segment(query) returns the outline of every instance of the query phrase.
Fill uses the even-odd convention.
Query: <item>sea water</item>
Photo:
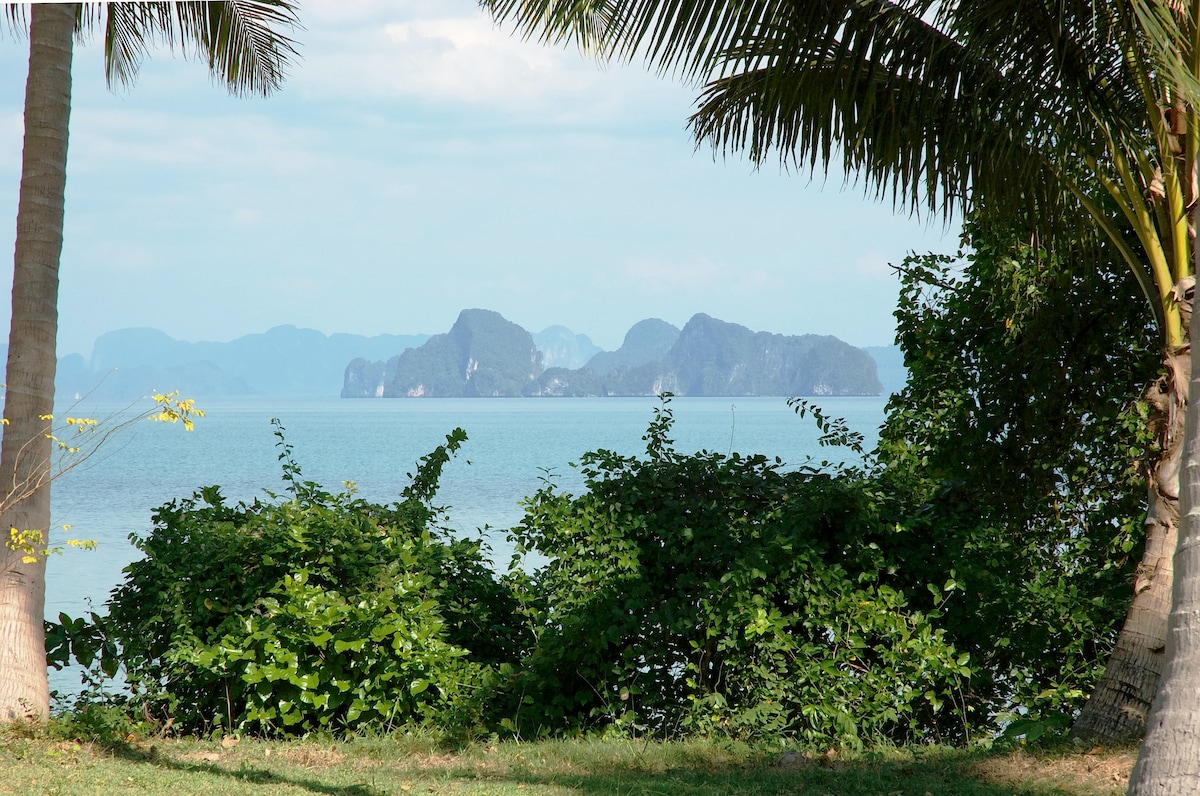
[[[585,451],[600,449],[631,455],[645,452],[643,437],[659,402],[654,398],[554,399],[295,400],[260,398],[204,402],[206,414],[190,433],[175,425],[139,421],[111,436],[91,457],[52,483],[53,539],[72,538],[96,540],[95,551],[69,549],[48,563],[46,616],[80,615],[91,606],[101,612],[110,591],[121,581],[122,568],[138,556],[127,536],[150,532],[152,510],[169,500],[190,496],[203,486],[218,485],[230,502],[284,492],[273,418],[278,419],[304,477],[334,492],[353,481],[360,497],[384,503],[397,499],[420,457],[435,449],[456,426],[464,429],[469,439],[444,471],[436,503],[448,508],[449,525],[462,535],[483,531],[497,566],[506,567],[513,551],[504,531],[520,522],[522,499],[536,492],[546,478],[572,493],[583,488],[583,477],[573,465]],[[808,418],[798,418],[783,398],[675,398],[670,404],[675,420],[671,435],[677,450],[768,455],[793,468],[814,460],[843,460],[847,452],[819,448],[817,426]],[[885,398],[812,398],[827,415],[845,418],[851,428],[864,434],[868,451],[873,446],[884,415]],[[104,419],[120,407],[76,407],[71,412]]]

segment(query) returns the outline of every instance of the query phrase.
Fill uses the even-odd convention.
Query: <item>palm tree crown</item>
[[[758,163],[775,153],[787,164],[823,171],[839,163],[878,197],[890,197],[898,206],[942,214],[981,205],[997,210],[1039,208],[1043,235],[1052,240],[1058,221],[1098,223],[1139,278],[1167,343],[1178,344],[1184,335],[1170,289],[1192,269],[1184,212],[1196,191],[1182,175],[1196,155],[1194,137],[1187,135],[1185,100],[1197,94],[1190,30],[1194,30],[1189,9],[1146,2],[990,0],[832,0],[812,3],[772,0],[484,0],[495,17],[551,42],[571,40],[601,58],[630,59],[640,55],[654,68],[703,85],[690,126],[698,139],[724,152],[743,152]]]

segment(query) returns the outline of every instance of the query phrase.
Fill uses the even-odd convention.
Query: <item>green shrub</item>
[[[151,535],[130,537],[146,557],[127,566],[125,580],[110,596],[107,615],[73,634],[54,627],[62,657],[63,638],[101,637],[117,650],[134,700],[185,731],[230,730],[287,735],[426,722],[451,732],[471,732],[480,719],[481,689],[499,665],[517,659],[530,640],[515,622],[516,600],[509,586],[494,577],[478,541],[455,540],[437,526],[441,510],[432,505],[442,467],[467,437],[459,429],[421,463],[400,501],[387,507],[356,498],[352,488],[334,495],[303,479],[278,429],[287,497],[229,505],[215,486],[202,489],[192,498],[170,502],[155,511]]]
[[[1124,265],[1083,238],[1074,246],[1048,250],[1029,237],[1030,219],[980,212],[965,219],[968,248],[955,256],[913,255],[900,266],[901,295],[897,337],[909,372],[907,388],[891,397],[877,455],[888,489],[914,505],[896,549],[904,549],[912,584],[955,568],[960,589],[945,609],[941,626],[981,669],[970,685],[982,717],[996,716],[992,729],[1015,717],[1051,719],[1077,710],[1103,672],[1132,593],[1131,586],[1144,538],[1147,463],[1160,455],[1142,393],[1162,369],[1161,342],[1139,299],[1140,289]]]
[[[542,602],[537,647],[514,681],[514,730],[525,733],[612,728],[668,735],[717,733],[747,738],[785,735],[813,742],[856,745],[868,739],[913,738],[960,726],[960,682],[971,674],[970,662],[936,628],[937,610],[915,611],[904,594],[888,585],[894,566],[871,538],[888,534],[887,498],[871,491],[871,482],[852,473],[783,469],[779,460],[708,453],[679,455],[670,441],[671,410],[665,401],[646,435],[647,457],[625,457],[601,449],[581,458],[587,491],[574,497],[548,483],[527,502],[525,518],[514,533],[521,550],[535,550],[551,560],[535,577],[534,588]]]

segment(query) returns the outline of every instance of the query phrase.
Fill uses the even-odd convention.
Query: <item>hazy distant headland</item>
[[[181,341],[153,328],[122,329],[99,337],[89,358],[76,354],[60,358],[56,383],[60,399],[86,395],[100,401],[131,401],[157,390],[176,390],[196,398],[255,396],[307,397],[524,396],[530,397],[648,395],[670,390],[678,395],[887,395],[903,386],[905,374],[899,350],[893,346],[858,349],[833,337],[814,335],[786,336],[759,332],[697,314],[681,329],[655,318],[635,323],[617,351],[604,351],[584,335],[558,325],[533,334],[488,310],[464,310],[446,334],[378,335],[327,334],[286,325],[224,343]]]
[[[175,390],[192,397],[228,397],[257,395],[306,396],[332,396],[338,393],[347,361],[360,356],[388,357],[401,350],[422,344],[429,335],[382,335],[374,337],[346,334],[326,335],[318,331],[285,325],[223,343],[179,341],[154,328],[132,328],[110,332],[97,339],[90,360],[76,354],[60,358],[55,390],[62,399],[78,394],[105,401],[134,400],[154,390]]]
[[[581,367],[550,362],[531,333],[490,310],[465,309],[447,334],[440,334],[385,361],[353,360],[346,369],[342,398],[646,396],[669,392],[682,396],[818,396],[879,395],[883,390],[872,355],[833,337],[814,335],[786,336],[755,331],[698,313],[681,330],[659,319],[643,320],[630,329],[618,351],[594,353]]]

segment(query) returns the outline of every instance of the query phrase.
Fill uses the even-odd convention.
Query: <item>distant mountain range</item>
[[[427,394],[534,395],[644,394],[669,387],[678,394],[814,394],[804,390],[782,390],[790,385],[837,394],[879,393],[865,373],[860,351],[832,338],[815,336],[787,337],[754,332],[704,316],[696,316],[682,330],[655,318],[634,325],[617,351],[604,351],[584,335],[558,325],[532,335],[493,312],[468,310],[445,335],[326,335],[315,330],[283,325],[225,343],[180,341],[152,328],[123,329],[100,336],[89,359],[77,354],[60,358],[56,383],[59,397],[84,396],[106,401],[131,401],[157,390],[176,390],[195,398],[262,395],[314,397],[342,394],[361,396],[419,392],[423,384]],[[902,388],[905,375],[900,353],[895,347],[868,348],[885,394]],[[833,351],[823,367],[811,351]],[[835,366],[822,378],[819,369]]]
[[[670,392],[683,396],[879,395],[882,389],[874,359],[866,352],[833,337],[813,335],[786,336],[754,331],[698,313],[681,330],[659,319],[644,320],[630,329],[622,346],[615,352],[597,352],[581,367],[545,366],[545,357],[530,333],[491,310],[465,309],[448,333],[436,336],[383,362],[357,358],[347,367],[341,397],[537,397],[642,396]]]
[[[360,356],[385,357],[427,341],[428,335],[382,335],[373,337],[345,334],[326,335],[317,331],[288,325],[273,328],[264,333],[246,335],[227,343],[179,341],[153,328],[131,328],[108,333],[98,338],[89,361],[77,354],[60,359],[56,388],[59,396],[87,395],[98,400],[130,401],[156,390],[178,390],[191,397],[261,395],[317,396],[338,394],[347,361]]]

